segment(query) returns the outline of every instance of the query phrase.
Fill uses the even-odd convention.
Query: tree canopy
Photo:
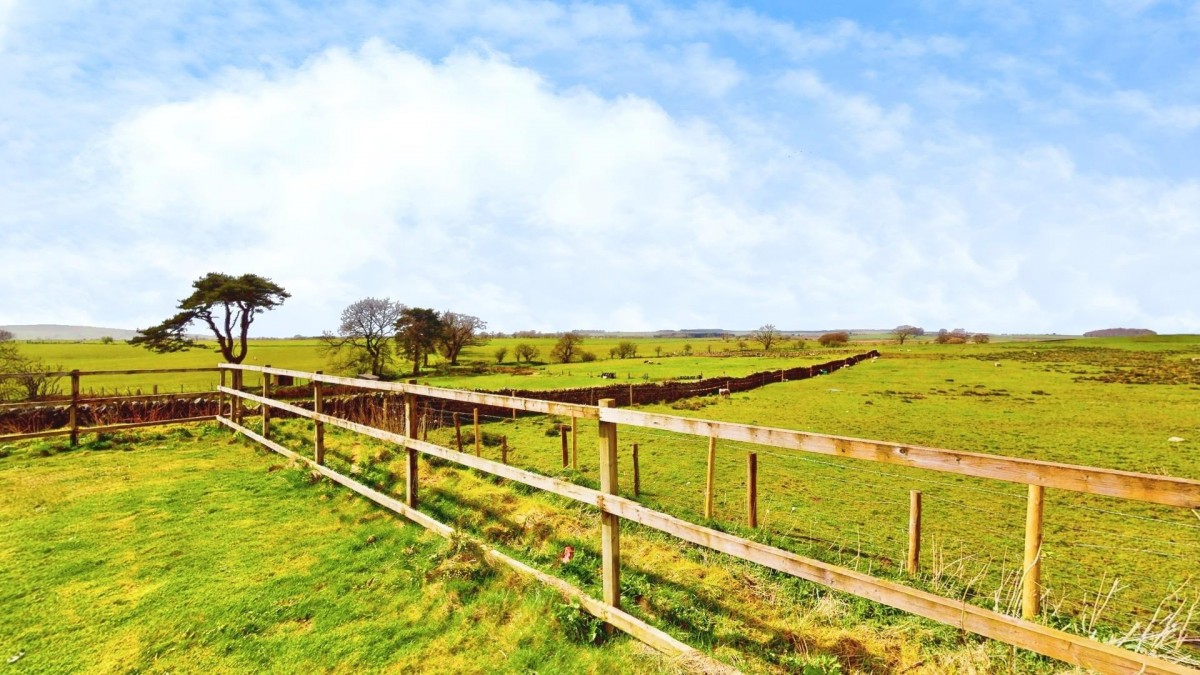
[[[551,354],[552,358],[561,363],[570,363],[575,357],[579,350],[578,345],[583,342],[583,336],[576,332],[569,332],[562,335],[558,340],[552,349]]]
[[[395,341],[404,355],[413,362],[412,376],[419,375],[422,362],[425,356],[434,350],[443,333],[444,327],[439,313],[433,309],[423,308],[403,307],[396,323]]]
[[[780,333],[773,324],[765,324],[758,329],[752,334],[752,338],[762,344],[764,350],[769,351],[775,342],[780,339]]]
[[[464,347],[485,344],[481,331],[487,327],[486,322],[476,316],[446,311],[439,316],[442,323],[442,332],[438,340],[441,352],[449,361],[451,365],[457,365],[459,355]]]
[[[179,312],[155,326],[139,330],[137,336],[127,342],[132,345],[139,345],[158,353],[168,353],[189,350],[198,344],[184,332],[193,322],[202,321],[216,337],[219,351],[228,363],[242,363],[248,350],[247,339],[249,329],[257,315],[280,305],[291,295],[271,280],[252,274],[245,274],[237,277],[221,273],[210,273],[193,282],[193,293],[178,303]]]
[[[890,332],[898,341],[901,346],[909,337],[917,337],[924,334],[924,329],[910,325],[899,325]]]
[[[343,310],[337,334],[326,333],[321,337],[329,353],[341,357],[342,365],[360,372],[367,371],[376,376],[382,376],[392,356],[393,340],[397,330],[397,325],[405,306],[399,302],[390,299],[368,297],[352,303]]]

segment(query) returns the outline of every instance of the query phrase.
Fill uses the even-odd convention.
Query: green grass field
[[[1200,479],[1196,448],[1200,414],[1200,338],[1171,336],[1166,338],[940,346],[919,343],[885,349],[884,358],[822,378],[771,385],[721,402],[713,398],[647,408],[667,413]],[[919,488],[925,497],[925,576],[917,582],[949,595],[964,595],[999,611],[1016,613],[1025,509],[1025,486],[722,442],[717,460],[717,522],[728,528],[744,518],[745,454],[759,452],[760,523],[765,531],[796,552],[898,578],[905,551],[908,491]],[[1200,554],[1200,512],[1049,490],[1043,579],[1048,589],[1046,622],[1076,631],[1111,638],[1152,625],[1161,629],[1166,613],[1183,607],[1174,637],[1194,637],[1200,628],[1182,620],[1199,596],[1193,577]],[[644,501],[693,521],[701,520],[706,440],[622,427],[622,452],[639,443]],[[543,472],[560,470],[552,424],[495,422],[491,433],[506,433],[520,460]],[[595,480],[594,429],[584,429],[581,478]],[[434,436],[449,444],[448,430]]]
[[[804,351],[783,351],[779,357],[737,356],[737,342],[712,339],[686,341],[649,339],[639,341],[639,355],[630,359],[609,359],[609,350],[618,340],[587,340],[582,347],[598,354],[599,361],[565,364],[549,363],[553,338],[516,339],[506,338],[467,348],[460,357],[460,367],[452,369],[445,366],[442,357],[433,357],[430,369],[424,369],[419,381],[439,386],[479,389],[548,389],[594,386],[609,382],[600,378],[601,373],[614,372],[620,382],[660,381],[685,376],[742,376],[759,371],[841,358],[848,350],[821,350],[811,340]],[[87,371],[216,367],[221,355],[210,347],[170,354],[157,354],[119,342],[105,345],[98,342],[38,342],[19,345],[23,354],[42,359],[48,366]],[[131,375],[86,376],[80,381],[84,392],[138,391],[148,394],[156,384],[163,391],[211,391],[220,381],[216,372]],[[318,340],[254,340],[244,363],[308,371],[337,372]],[[513,362],[512,349],[523,342],[540,348],[541,355],[531,364]],[[504,364],[497,364],[492,352],[503,346],[510,350]],[[406,372],[412,365],[396,361],[396,370]],[[685,344],[693,346],[693,355],[683,356]],[[248,375],[247,386],[257,381]]]
[[[438,537],[382,511],[344,490],[309,480],[308,474],[209,425],[120,438],[45,457],[62,445],[28,444],[9,448],[0,465],[0,656],[12,661],[8,673],[247,672],[549,672],[663,672],[670,665],[630,638],[616,637],[601,648],[567,636],[586,623],[559,596],[502,569],[492,569]]]
[[[884,358],[821,378],[770,385],[720,402],[711,398],[647,408],[667,413],[1195,478],[1200,478],[1200,361],[1200,336],[1170,336],[1148,339],[1073,340],[940,346],[922,342],[880,346]],[[912,584],[1003,611],[1015,612],[1025,500],[1024,486],[759,448],[760,531],[742,529],[745,456],[751,446],[722,442],[718,452],[716,525],[808,555],[901,581],[908,491],[919,488],[925,495],[924,574]],[[813,654],[832,653],[850,670],[890,671],[926,662],[911,672],[1042,671],[1055,666],[974,641],[953,648],[942,631],[922,621],[776,577],[718,556],[694,554],[648,532],[636,539],[630,603],[684,639],[750,671],[771,672],[797,667]],[[1198,597],[1193,576],[1200,553],[1200,513],[1047,490],[1045,583],[1049,590],[1045,621],[1059,627],[1136,646],[1140,634],[1161,630],[1166,611],[1188,606]],[[568,542],[584,553],[580,567],[567,570],[569,580],[595,591],[595,576],[582,563],[595,563],[594,516],[570,506],[566,518],[553,498],[531,510],[491,481],[435,465],[427,510],[558,574],[552,560]],[[643,502],[689,520],[701,521],[706,441],[622,426],[622,492],[629,495],[628,447],[640,444]],[[561,469],[556,424],[565,420],[531,417],[516,421],[485,418],[488,441],[507,435],[515,464],[590,484],[597,481],[594,424],[579,427],[580,471]],[[421,378],[433,384],[495,389],[603,383],[592,375],[628,364],[632,381],[646,364],[642,359],[547,366],[535,373]],[[382,487],[392,486],[403,469],[382,445],[335,434],[331,457]],[[749,372],[796,364],[796,359],[661,356],[663,377],[737,366]],[[276,345],[294,350],[295,364],[263,349],[258,360],[304,370],[305,342]],[[298,451],[307,447],[308,424],[295,420],[280,431]],[[1171,638],[1197,636],[1196,622],[1177,617]],[[450,430],[433,431],[431,440],[452,445]],[[829,360],[835,353],[814,352],[800,363]],[[497,447],[488,444],[484,455],[498,457]],[[848,353],[878,346],[851,345]]]

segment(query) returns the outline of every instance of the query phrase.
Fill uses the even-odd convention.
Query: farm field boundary
[[[71,396],[57,400],[0,404],[0,432],[0,442],[70,434],[74,445],[80,433],[104,433],[133,427],[212,420],[222,404],[218,398],[202,394],[155,394],[120,396],[82,396],[80,381],[87,376],[132,375],[166,373],[218,372],[218,368],[167,369],[47,372],[40,374],[49,377],[70,377]],[[480,394],[492,394],[594,406],[601,399],[615,399],[625,406],[675,402],[692,397],[715,394],[722,390],[733,392],[749,391],[772,383],[806,379],[833,372],[880,355],[873,351],[815,365],[759,372],[738,378],[710,378],[689,382],[672,381],[660,383],[618,384],[595,387],[548,390],[503,389],[496,391],[476,390]],[[365,421],[385,413],[386,403],[374,395],[361,393],[358,378],[345,378],[348,383],[327,392],[331,413]],[[473,411],[473,404],[440,399],[439,408],[426,411],[440,424],[449,413]],[[276,392],[278,398],[293,399],[308,397],[309,389],[280,386]],[[490,413],[508,412],[498,405],[483,412]]]
[[[1197,673],[1185,666],[1150,655],[1141,654],[924,591],[681,520],[617,495],[617,425],[667,430],[710,438],[710,463],[716,439],[732,439],[785,450],[852,457],[953,474],[975,476],[1027,484],[1030,493],[1026,540],[1025,613],[1036,618],[1039,589],[1043,491],[1046,487],[1188,508],[1200,507],[1200,481],[849,438],[614,409],[614,400],[602,400],[595,406],[445,389],[414,384],[369,382],[319,374],[254,366],[224,365],[234,372],[234,388],[222,387],[220,392],[261,407],[263,433],[255,434],[241,424],[245,407],[236,404],[219,421],[260,442],[270,442],[271,411],[283,411],[316,422],[312,463],[323,465],[325,423],[401,446],[406,452],[405,502],[384,505],[406,516],[419,506],[418,454],[439,458],[586,504],[601,512],[603,603],[612,608],[620,608],[620,521],[624,519],[719,552],[1053,658],[1106,673]],[[599,425],[600,490],[589,488],[418,440],[420,399],[431,399],[596,420]],[[403,395],[404,433],[395,433],[323,413],[322,389],[325,384],[353,386]],[[272,376],[308,379],[313,384],[313,411],[271,398]],[[245,370],[263,373],[263,396],[247,393],[238,386]]]

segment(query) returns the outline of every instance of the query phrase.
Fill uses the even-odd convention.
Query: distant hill
[[[45,324],[37,325],[10,325],[0,326],[0,329],[11,332],[16,340],[93,340],[108,336],[118,340],[125,340],[136,336],[135,330],[86,326],[80,326]]]
[[[1091,331],[1084,333],[1084,337],[1137,337],[1158,335],[1155,331],[1147,329],[1131,328],[1110,328],[1099,330]]]

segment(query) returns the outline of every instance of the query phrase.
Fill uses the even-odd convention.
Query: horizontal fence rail
[[[507,479],[594,507],[601,513],[603,602],[618,608],[620,569],[619,520],[628,520],[703,547],[1060,660],[1106,673],[1200,673],[1156,656],[1141,654],[1041,625],[1026,618],[1021,619],[920,590],[679,519],[616,494],[616,437],[619,424],[705,436],[714,439],[736,440],[770,447],[910,466],[921,469],[1023,483],[1030,485],[1030,522],[1036,525],[1035,560],[1040,559],[1041,491],[1049,487],[1189,508],[1200,506],[1200,481],[857,439],[616,409],[611,398],[595,407],[563,404],[402,383],[381,383],[266,367],[222,366],[237,371],[253,370],[264,373],[263,396],[239,390],[240,371],[235,376],[235,387],[218,388],[231,398],[230,413],[240,416],[242,405],[231,405],[237,398],[261,405],[263,413],[263,434],[255,434],[223,416],[220,421],[275,449],[269,438],[269,409],[281,410],[316,422],[315,453],[319,465],[323,457],[323,425],[331,425],[401,446],[408,453],[407,508],[416,509],[418,488],[416,454],[424,454]],[[599,423],[601,486],[598,490],[521,469],[418,439],[414,414],[422,397],[595,419]],[[318,383],[345,384],[404,395],[406,433],[395,433],[270,398],[270,375],[288,375]],[[1037,590],[1037,575],[1027,568],[1026,587]],[[315,388],[315,409],[320,410],[320,387]]]
[[[600,410],[600,420],[610,422],[825,455],[844,457],[943,472],[1068,490],[1186,508],[1200,508],[1200,481],[1116,470],[884,442],[774,428],[705,420],[630,410],[608,408]]]
[[[202,367],[198,368],[171,368],[159,369],[67,371],[29,373],[0,373],[0,380],[7,378],[18,378],[34,375],[44,377],[70,377],[70,394],[65,397],[0,404],[0,411],[7,415],[26,410],[47,412],[41,419],[52,419],[57,416],[58,424],[62,424],[62,418],[54,412],[65,408],[67,417],[64,427],[0,435],[0,442],[4,442],[62,436],[69,436],[71,445],[77,445],[79,435],[91,433],[100,434],[136,428],[214,420],[217,415],[191,412],[165,419],[131,421],[112,424],[96,424],[86,425],[81,423],[81,412],[90,413],[94,410],[88,407],[96,404],[171,401],[182,399],[196,398],[198,392],[189,393],[171,393],[123,396],[83,396],[81,390],[81,379],[86,376],[104,376],[207,372],[224,374],[224,370],[219,367]]]

